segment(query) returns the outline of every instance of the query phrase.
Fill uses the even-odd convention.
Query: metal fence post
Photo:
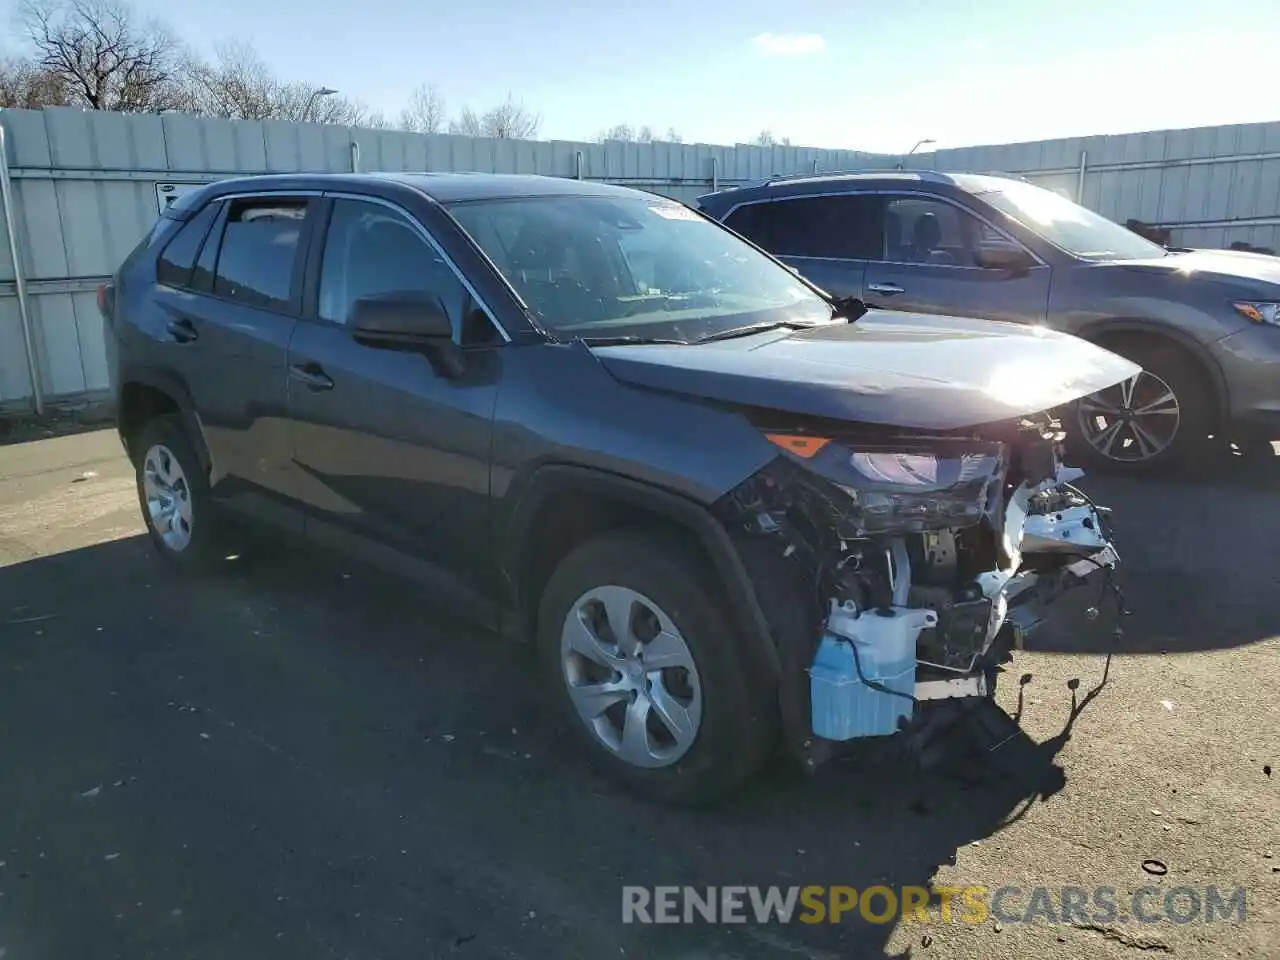
[[[1084,197],[1085,179],[1087,167],[1087,151],[1082,150],[1080,156],[1080,162],[1078,178],[1077,195],[1077,203],[1084,206]]]
[[[4,207],[6,232],[10,249],[19,319],[31,387],[34,410],[38,417],[44,414],[44,399],[21,263],[14,209],[14,193],[9,172],[5,127],[0,123],[0,200]]]

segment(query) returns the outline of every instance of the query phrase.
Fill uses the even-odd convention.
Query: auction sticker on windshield
[[[685,207],[673,204],[651,205],[650,210],[663,218],[671,220],[678,220],[697,221],[701,218],[693,211]]]

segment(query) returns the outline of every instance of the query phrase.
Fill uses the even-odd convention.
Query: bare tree
[[[0,61],[0,108],[38,109],[43,107],[68,105],[67,88],[60,78],[41,67],[29,58],[8,58]]]
[[[516,100],[513,95],[509,93],[506,100],[486,112],[480,120],[486,136],[510,139],[532,139],[536,136],[541,126],[542,119],[540,114],[531,110],[521,101]]]
[[[446,103],[435,84],[421,84],[412,91],[408,104],[401,113],[399,128],[411,132],[430,134],[443,132],[446,127]]]
[[[449,133],[477,137],[516,139],[533,139],[541,126],[541,115],[529,109],[522,103],[509,94],[505,101],[482,114],[477,114],[471,107],[464,107],[457,117],[449,124]]]
[[[22,17],[38,66],[65,85],[68,101],[91,109],[130,112],[157,112],[184,106],[184,93],[181,81],[183,46],[164,25],[153,21],[140,21],[124,0],[26,0],[22,8]]]
[[[449,124],[449,132],[453,134],[474,137],[482,137],[487,135],[484,130],[482,118],[469,107],[464,107],[458,115]]]
[[[281,86],[254,48],[248,43],[233,41],[216,45],[212,62],[190,59],[186,69],[190,102],[187,108],[193,113],[220,118],[257,120],[268,119],[278,115]]]
[[[636,140],[636,130],[629,124],[622,123],[612,126],[601,131],[595,138],[596,142],[618,141],[628,142]]]
[[[778,145],[778,140],[770,130],[764,129],[755,138],[753,142],[755,145],[763,147],[773,147]]]
[[[645,125],[636,128],[624,123],[612,126],[598,133],[594,138],[595,142],[619,141],[626,142],[652,143],[665,141],[675,143],[679,143],[683,141],[673,128],[669,128],[666,137],[659,137],[651,126]]]
[[[218,45],[212,62],[189,60],[185,71],[187,99],[184,109],[196,114],[231,119],[267,120],[274,119],[342,125],[389,126],[385,118],[372,112],[360,102],[343,97],[323,86],[305,82],[284,82],[276,77],[251,44],[239,40]]]

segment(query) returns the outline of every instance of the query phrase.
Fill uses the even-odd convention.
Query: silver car
[[[1170,251],[1055,193],[1020,180],[995,176],[902,171],[877,172],[790,178],[714,193],[698,199],[702,210],[783,260],[830,293],[896,311],[975,317],[1041,325],[1083,337],[1137,362],[1144,370],[1132,379],[1079,401],[1062,415],[1076,463],[1136,474],[1194,457],[1209,435],[1280,437],[1280,257],[1232,251]]]

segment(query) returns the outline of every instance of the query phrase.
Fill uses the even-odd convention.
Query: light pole
[[[896,166],[899,170],[903,169],[905,165],[905,159],[914,154],[916,150],[922,146],[934,144],[936,141],[930,138],[926,138],[918,141]]]
[[[320,87],[311,93],[303,112],[303,122],[310,122],[314,105],[317,98],[336,94],[338,91],[334,89],[326,87]]]

